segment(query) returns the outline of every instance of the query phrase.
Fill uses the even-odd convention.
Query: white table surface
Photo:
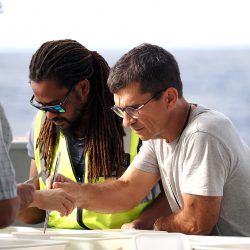
[[[155,235],[166,238],[159,238],[163,243],[161,248],[165,250],[165,246],[168,239],[168,235],[174,236],[175,235],[165,232],[161,232],[146,230],[122,230],[118,229],[104,230],[79,230],[47,229],[45,236],[42,229],[30,227],[8,227],[0,230],[0,240],[6,238],[33,240],[48,241],[66,241],[70,243],[65,248],[65,250],[89,250],[89,249],[93,250],[97,249],[104,250],[135,250],[135,237],[140,234],[145,236],[152,237]],[[250,249],[250,237],[235,237],[203,236],[191,236],[183,235],[185,239],[188,239],[189,244],[189,249],[198,250],[218,250],[233,249],[237,250],[244,249]],[[187,248],[181,248],[186,250]],[[29,250],[29,248],[25,249]]]

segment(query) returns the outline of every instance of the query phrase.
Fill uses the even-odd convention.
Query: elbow
[[[17,214],[17,209],[13,208],[9,208],[7,209],[1,213],[0,218],[0,228],[2,228],[6,227],[10,225],[15,221]]]
[[[209,224],[211,223],[207,223],[196,221],[192,221],[187,228],[186,232],[185,232],[186,234],[195,235],[210,235],[213,229],[214,225]]]
[[[15,216],[5,216],[5,217],[0,219],[0,228],[4,228],[7,227],[12,224],[15,220]]]
[[[20,212],[18,216],[18,220],[22,222],[22,223],[29,224],[36,224],[44,222],[45,216],[45,211],[34,207],[30,207],[32,208],[28,208],[24,209]]]

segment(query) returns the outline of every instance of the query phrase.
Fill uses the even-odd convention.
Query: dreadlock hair
[[[123,142],[124,131],[122,125],[121,119],[113,113],[110,108],[114,103],[113,96],[109,90],[107,84],[107,80],[109,72],[109,67],[105,59],[96,52],[90,51],[75,40],[66,39],[60,40],[49,41],[43,44],[35,53],[32,57],[29,68],[29,79],[37,83],[46,80],[54,80],[59,84],[69,89],[81,80],[88,79],[90,83],[90,97],[89,101],[90,111],[90,121],[88,127],[87,140],[84,155],[88,154],[88,181],[91,182],[101,176],[107,178],[113,176],[119,177],[124,172],[125,166],[125,156]],[[59,134],[57,126],[46,118],[41,128],[40,133],[36,142],[36,148],[39,148],[41,157],[44,161],[47,169],[51,170],[52,162],[54,155],[55,147],[59,138]]]

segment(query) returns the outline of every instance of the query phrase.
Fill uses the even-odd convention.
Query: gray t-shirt
[[[5,115],[5,113],[1,105],[0,106],[0,200],[11,199],[16,197],[17,195],[16,188],[15,173],[9,155],[9,149],[11,144],[12,138],[12,133],[7,119]]]
[[[209,196],[223,196],[221,206],[219,219],[213,233],[217,235],[237,235],[250,236],[250,149],[239,136],[230,120],[221,113],[207,109],[201,106],[197,106],[192,112],[187,125],[181,136],[174,141],[169,143],[162,139],[150,140],[144,142],[139,153],[133,161],[132,166],[148,172],[160,172],[164,189],[172,210],[177,211],[179,207],[183,207],[182,193]]]

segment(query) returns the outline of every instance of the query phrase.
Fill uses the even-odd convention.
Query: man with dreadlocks
[[[76,41],[70,40],[58,40],[44,43],[32,57],[29,68],[30,83],[34,94],[30,101],[31,105],[40,110],[36,117],[33,130],[31,131],[28,146],[29,155],[32,159],[31,164],[30,175],[34,176],[44,169],[49,170],[51,176],[60,173],[77,182],[100,182],[108,178],[118,178],[126,169],[126,160],[123,139],[125,135],[122,125],[121,119],[112,112],[111,108],[114,104],[113,97],[107,86],[107,80],[109,72],[109,67],[106,61],[96,52],[90,51]],[[129,223],[138,217],[144,209],[159,193],[158,185],[152,190],[142,203],[129,211],[121,213],[109,214],[96,213],[85,209],[77,208],[71,212],[75,202],[72,198],[58,190],[46,190],[45,180],[40,179],[35,185],[37,190],[45,190],[36,195],[33,206],[21,212],[18,218],[26,223],[41,223],[45,217],[44,209],[55,210],[50,213],[48,227],[67,228],[101,229],[110,228],[120,228],[124,223]],[[134,152],[139,140],[138,137],[132,137],[130,151]],[[67,214],[67,217],[60,217]]]

